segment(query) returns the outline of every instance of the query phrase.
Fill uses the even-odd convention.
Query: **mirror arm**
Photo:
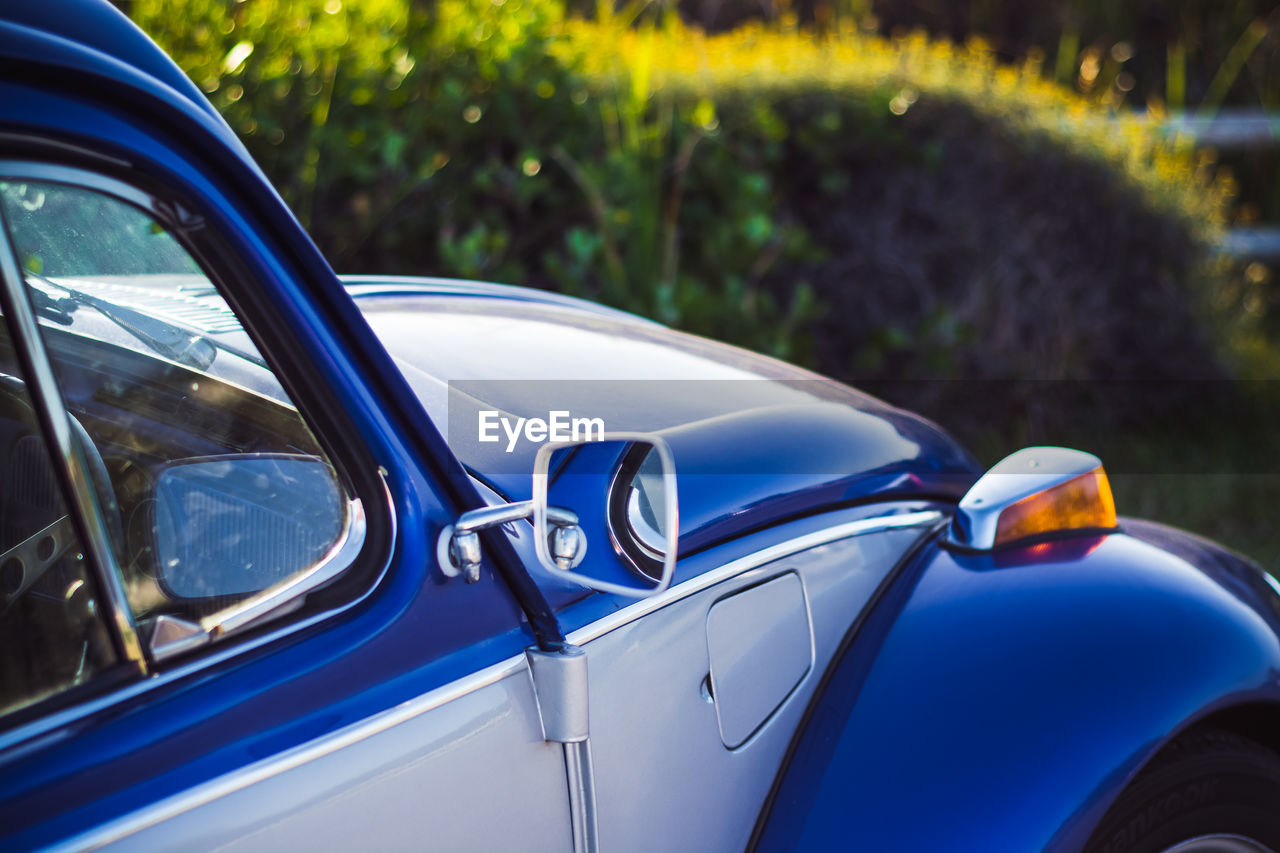
[[[534,501],[521,501],[500,505],[480,508],[463,513],[455,523],[442,529],[437,544],[437,558],[442,574],[451,578],[461,575],[468,584],[479,581],[482,558],[479,531],[532,517],[534,513]],[[547,519],[555,528],[552,532],[550,545],[556,564],[562,568],[569,569],[577,565],[585,553],[585,538],[580,530],[578,514],[570,510],[558,507],[547,507]]]

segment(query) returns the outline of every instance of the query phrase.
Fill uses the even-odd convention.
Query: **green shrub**
[[[361,0],[181,0],[134,0],[131,13],[212,97],[341,271],[458,275],[527,284],[589,296],[681,327],[808,363],[841,377],[1154,378],[1220,375],[1220,348],[1211,342],[1213,322],[1236,322],[1240,300],[1206,253],[1230,191],[1192,151],[1043,80],[1036,66],[1001,66],[979,43],[963,48],[915,37],[892,42],[847,29],[822,37],[792,30],[749,27],[713,37],[667,21],[565,19],[559,0]]]
[[[657,105],[589,96],[590,83],[552,46],[561,36],[562,6],[554,0],[446,0],[413,4],[384,0],[341,3],[336,0],[183,0],[180,13],[162,0],[134,0],[130,13],[209,94],[339,270],[448,275],[523,283],[589,296],[687,328],[776,353],[804,357],[792,349],[793,330],[809,309],[803,290],[782,307],[758,284],[760,262],[751,252],[762,243],[775,255],[799,256],[806,244],[799,232],[774,229],[774,200],[765,174],[744,181],[735,164],[702,143],[708,103]],[[723,256],[685,259],[679,250],[696,231],[699,245],[727,247]],[[696,193],[701,205],[682,204]]]

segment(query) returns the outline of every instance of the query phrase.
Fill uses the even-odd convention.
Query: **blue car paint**
[[[471,473],[510,501],[530,498],[534,443],[477,442],[476,415],[485,410],[523,417],[546,417],[551,408],[600,417],[607,431],[651,431],[663,435],[680,461],[682,554],[788,519],[850,503],[916,497],[959,499],[981,472],[977,462],[939,427],[915,415],[791,365],[620,315],[602,315],[571,302],[537,299],[538,305],[513,308],[509,299],[460,299],[429,293],[358,298],[358,303],[396,361],[412,372],[433,419],[449,426],[452,449]],[[591,355],[588,375],[608,375],[609,380],[573,378],[582,356],[556,341],[568,328]],[[511,370],[518,380],[486,380],[486,370]],[[424,329],[440,332],[438,347],[420,345]],[[661,347],[664,361],[656,367],[643,358]]]
[[[202,112],[227,131],[221,138],[238,146],[239,142],[207,99],[171,59],[156,47],[149,37],[108,3],[88,3],[53,0],[37,3],[7,0],[0,7],[3,17],[0,28],[22,27],[28,31],[20,38],[11,32],[3,37],[6,55],[23,55],[28,59],[95,71],[113,79],[122,78],[150,89],[157,82],[173,90],[166,99],[184,108]],[[29,53],[23,52],[24,47],[35,48]]]
[[[358,429],[370,453],[388,473],[386,479],[398,526],[394,563],[372,597],[348,614],[326,622],[324,631],[305,631],[202,671],[193,678],[157,686],[62,728],[51,744],[8,761],[0,780],[0,835],[14,834],[14,847],[37,846],[331,730],[350,720],[363,718],[517,652],[534,641],[519,610],[489,572],[476,589],[445,585],[425,574],[434,557],[427,536],[458,510],[440,504],[427,460],[449,460],[424,448],[425,418],[419,413],[412,429],[397,429],[387,418],[397,407],[380,394],[376,367],[346,357],[362,353],[349,334],[325,334],[326,324],[306,307],[320,301],[297,293],[296,283],[306,278],[269,262],[280,253],[257,241],[266,232],[236,221],[234,205],[185,164],[193,159],[191,152],[172,159],[174,186],[198,187],[199,197],[218,200],[225,232],[245,240],[237,249],[242,258],[261,262],[253,272],[262,287],[276,287],[275,298],[296,311],[289,321],[311,333],[300,341],[310,349],[309,369]],[[0,110],[6,123],[37,117],[44,127],[92,128],[127,139],[133,128],[73,101],[5,85],[0,91]],[[387,522],[374,491],[369,511]],[[393,368],[384,368],[384,376],[397,377]]]
[[[138,696],[135,701],[113,705],[107,719],[95,718],[65,733],[62,744],[32,752],[26,760],[8,761],[0,778],[0,848],[27,849],[45,846],[267,757],[317,738],[515,654],[530,643],[527,633],[513,630],[436,659],[431,652],[453,645],[456,624],[445,623],[440,609],[467,607],[466,599],[501,598],[489,577],[472,587],[446,583],[438,574],[387,577],[394,587],[370,599],[367,611],[348,621],[332,620],[267,652],[251,652],[199,673],[191,682],[179,682]],[[800,520],[738,539],[681,561],[677,580],[689,579],[772,544],[836,524],[883,513],[916,511],[929,505],[909,504],[855,508]],[[634,602],[631,598],[579,592],[559,615],[567,632]],[[517,541],[521,555],[531,558],[531,540],[525,532]],[[393,609],[408,593],[415,597],[401,612]],[[506,616],[509,626],[519,620],[512,606]]]
[[[1077,850],[1126,783],[1165,742],[1208,713],[1233,705],[1268,702],[1280,720],[1280,646],[1276,633],[1276,598],[1254,567],[1210,547],[1215,560],[1185,559],[1128,534],[1059,540],[995,555],[952,553],[935,545],[902,572],[896,591],[861,628],[862,634],[832,666],[826,691],[814,703],[759,829],[757,849],[824,849],[854,836],[874,849]],[[1165,544],[1192,541],[1188,535],[1161,527]],[[1134,523],[1137,535],[1149,534],[1157,525]],[[1235,578],[1224,587],[1214,573]]]
[[[731,416],[663,432],[676,458],[693,462],[679,468],[680,533],[678,578],[683,578],[687,557],[758,531],[841,507],[864,506],[877,508],[873,514],[883,514],[893,501],[931,502],[957,501],[977,475],[967,467],[967,458],[938,453],[930,459],[911,435],[934,436],[927,428],[913,434],[917,421],[907,420],[894,427],[882,415],[872,416],[847,408],[812,406],[802,410],[750,410]],[[576,507],[589,546],[580,571],[610,582],[628,583],[627,570],[617,559],[606,520],[607,508],[601,496],[607,494],[617,460],[613,446],[604,445],[609,452],[590,454],[587,447],[569,459],[549,486],[549,499],[554,505]],[[511,479],[510,500],[528,500],[528,474]],[[520,526],[522,535],[532,530],[526,525]],[[865,429],[868,420],[876,429]]]

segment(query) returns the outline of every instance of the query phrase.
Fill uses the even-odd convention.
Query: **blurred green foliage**
[[[458,275],[522,283],[588,296],[688,329],[820,367],[841,377],[996,374],[1020,376],[1176,373],[1217,358],[1188,319],[1201,313],[1214,273],[1201,250],[1219,221],[1231,188],[1189,150],[1045,80],[1036,64],[1006,65],[981,43],[958,47],[917,36],[891,41],[845,26],[817,35],[789,26],[749,26],[714,37],[683,25],[671,14],[612,13],[604,3],[593,20],[566,17],[561,0],[133,0],[129,12],[212,98],[339,270]],[[1028,221],[1042,224],[1033,242],[1025,234]],[[1036,192],[998,178],[1001,169]],[[1216,315],[1239,315],[1232,299]]]
[[[552,0],[361,0],[246,0],[135,0],[128,11],[211,97],[338,269],[446,275],[525,283],[588,296],[686,328],[778,354],[804,357],[792,347],[796,325],[809,315],[811,301],[802,287],[781,301],[758,286],[761,245],[780,258],[805,251],[804,234],[774,227],[775,197],[763,168],[746,175],[721,147],[707,143],[710,103],[649,102],[644,91],[602,100],[554,42],[563,42],[561,4]]]
[[[710,30],[730,29],[750,20],[779,21],[789,15],[818,30],[847,25],[894,38],[916,31],[960,44],[981,37],[1004,62],[1034,61],[1043,74],[1098,104],[1114,108],[1213,116],[1221,109],[1280,111],[1280,1],[1268,0],[1046,0],[1032,4],[1018,0],[948,0],[939,3],[916,0],[780,0],[768,4],[752,0],[679,0],[676,8],[684,19]],[[1227,158],[1242,190],[1232,216],[1242,225],[1257,220],[1280,222],[1280,159],[1272,148],[1228,152]]]
[[[1250,322],[1222,283],[1234,274],[1208,253],[1233,189],[1210,158],[1046,80],[1034,62],[1006,65],[980,41],[958,46],[913,35],[891,41],[841,26],[820,35],[790,27],[747,26],[710,36],[670,18],[660,23],[568,19],[554,48],[581,70],[602,99],[636,90],[641,79],[651,104],[715,102],[715,147],[736,162],[741,181],[762,170],[776,199],[774,221],[803,232],[812,248],[798,257],[784,257],[763,273],[763,287],[784,298],[798,280],[810,287],[821,313],[804,325],[818,367],[841,378],[1210,378],[1228,369],[1214,340],[1244,341]]]
[[[733,29],[751,20],[778,21],[791,15],[809,27],[823,30],[847,24],[892,37],[915,31],[959,43],[981,36],[1007,62],[1034,56],[1045,62],[1044,73],[1092,98],[1113,103],[1125,101],[1140,108],[1150,103],[1174,110],[1213,110],[1224,104],[1275,108],[1280,102],[1280,3],[1272,0],[1047,0],[1035,4],[1014,0],[949,0],[940,3],[917,0],[782,0],[768,4],[752,0],[682,0],[676,5],[685,20],[709,30]]]
[[[208,94],[340,271],[448,275],[526,284],[591,297],[687,329],[817,367],[945,422],[992,462],[1016,444],[1062,442],[1072,416],[1105,433],[1109,416],[1146,418],[1146,425],[1117,430],[1116,471],[1145,472],[1201,443],[1170,434],[1151,458],[1149,436],[1208,408],[1185,396],[1161,402],[1136,393],[1091,400],[1088,380],[1036,395],[1018,391],[1043,379],[1175,379],[1274,374],[1280,363],[1264,329],[1271,308],[1266,278],[1237,271],[1210,251],[1235,190],[1212,158],[1118,113],[1119,101],[1058,85],[1041,49],[1012,64],[980,40],[958,46],[917,34],[886,38],[860,28],[859,2],[806,30],[785,19],[710,36],[652,5],[587,6],[588,19],[566,14],[561,0],[130,0],[127,10]],[[1217,501],[1248,529],[1217,531],[1280,567],[1266,503],[1228,476]],[[1130,489],[1157,502],[1127,506],[1214,533],[1214,513],[1193,484],[1170,498],[1160,489]],[[1228,470],[1226,460],[1230,437],[1209,447],[1202,471]],[[1065,75],[1078,75],[1083,59],[1074,53]],[[948,379],[876,386],[885,379]],[[990,379],[988,394],[961,379]]]

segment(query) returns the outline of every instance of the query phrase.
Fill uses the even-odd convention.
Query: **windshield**
[[[0,181],[14,245],[30,249],[19,256],[33,305],[41,324],[180,363],[283,402],[288,399],[222,296],[189,253],[157,221],[142,210],[91,190],[49,183]]]

